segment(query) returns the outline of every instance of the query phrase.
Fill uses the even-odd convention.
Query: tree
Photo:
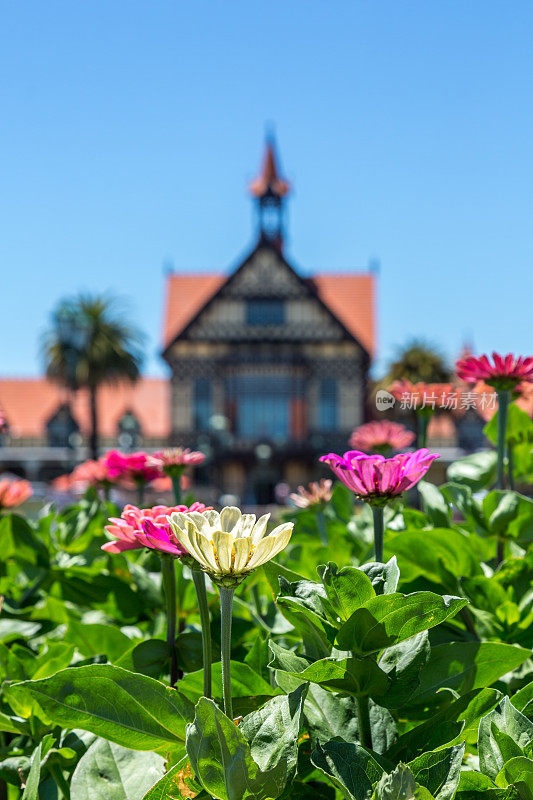
[[[386,382],[391,383],[396,380],[406,379],[413,383],[421,382],[428,383],[445,383],[450,381],[451,373],[442,355],[428,344],[418,340],[413,340],[404,347],[400,349],[395,360],[391,364],[387,375]]]
[[[98,457],[99,443],[97,393],[100,386],[107,383],[115,383],[123,380],[136,381],[140,376],[143,337],[136,327],[129,323],[126,312],[117,298],[100,295],[82,294],[74,297],[63,299],[52,313],[50,329],[44,333],[42,348],[48,377],[75,391],[86,387],[89,397],[91,426],[90,431],[90,451],[92,459]]]

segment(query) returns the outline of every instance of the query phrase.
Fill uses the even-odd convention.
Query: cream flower
[[[291,538],[293,523],[284,523],[276,527],[270,534],[265,535],[270,514],[265,514],[258,519],[252,514],[244,514],[236,507],[225,507],[220,513],[214,510],[207,510],[203,512],[174,512],[167,519],[177,539],[215,581],[226,583],[235,581],[239,582],[248,574],[274,557],[285,548]]]

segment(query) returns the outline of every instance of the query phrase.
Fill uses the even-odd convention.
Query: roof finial
[[[290,190],[290,184],[280,176],[277,159],[275,143],[274,127],[272,123],[267,123],[266,127],[265,144],[266,144],[262,168],[259,176],[251,182],[249,187],[251,195],[258,199],[268,196],[282,198],[286,196]]]

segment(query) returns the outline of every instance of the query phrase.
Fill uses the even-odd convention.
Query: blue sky
[[[467,338],[477,350],[530,351],[533,249],[533,4],[528,0],[420,0],[249,2],[141,2],[129,0],[82,3],[31,0],[19,3],[5,1],[0,8],[0,260],[2,294],[0,375],[39,374],[38,338],[57,299],[80,289],[107,290],[130,297],[131,316],[149,335],[147,373],[166,373],[157,355],[161,326],[165,263],[181,270],[227,270],[252,243],[252,212],[244,187],[259,166],[265,123],[274,122],[284,170],[295,188],[290,202],[288,256],[304,272],[364,269],[370,258],[379,258],[379,371],[401,343],[416,335],[435,343],[451,358]]]

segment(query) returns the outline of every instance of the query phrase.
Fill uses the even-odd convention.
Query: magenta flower
[[[103,463],[111,479],[120,481],[127,484],[132,482],[136,484],[142,483],[143,484],[148,483],[162,476],[161,465],[148,454],[143,451],[129,454],[125,454],[118,451],[110,451],[103,457]]]
[[[134,549],[139,549],[145,547],[178,557],[186,554],[186,551],[174,536],[167,521],[167,517],[174,512],[180,512],[185,513],[193,511],[201,513],[208,509],[204,504],[196,502],[189,507],[182,505],[168,507],[160,504],[152,508],[140,509],[133,505],[128,504],[124,508],[120,518],[110,518],[109,523],[104,529],[116,540],[107,542],[101,549],[109,553],[115,554]]]
[[[381,455],[368,455],[356,450],[347,452],[342,456],[331,454],[322,456],[319,460],[328,464],[338,478],[360,498],[372,505],[384,505],[391,499],[398,496],[416,484],[426,473],[434,459],[438,458],[438,454],[433,454],[424,448],[411,453],[399,454],[387,459]]]
[[[33,493],[31,485],[28,480],[11,480],[6,478],[0,481],[0,509],[7,508],[13,508],[18,506],[25,502]]]
[[[199,451],[192,451],[188,448],[177,447],[157,452],[153,454],[153,458],[161,463],[164,470],[168,467],[183,467],[199,465],[205,460],[205,454]]]
[[[479,357],[469,356],[459,360],[456,365],[457,374],[459,378],[472,383],[483,381],[501,391],[514,389],[522,382],[533,382],[533,357],[515,357],[512,353],[503,356],[493,351],[492,355],[493,363],[490,362],[489,357],[485,354]]]
[[[389,420],[375,421],[362,425],[354,430],[350,439],[350,444],[354,449],[368,453],[375,451],[382,454],[386,454],[391,450],[400,450],[411,445],[415,438],[415,434],[403,425]]]

